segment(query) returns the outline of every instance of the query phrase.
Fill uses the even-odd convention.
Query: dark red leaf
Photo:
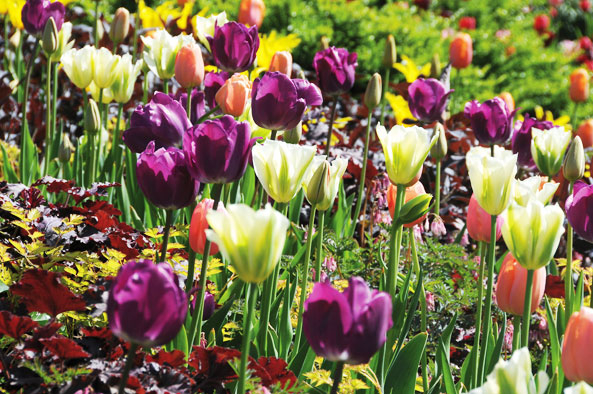
[[[46,185],[48,193],[53,193],[66,192],[71,189],[74,185],[74,180],[69,180],[57,179],[50,176],[44,176],[44,177],[36,181],[32,186]]]
[[[36,327],[38,327],[38,323],[34,321],[30,318],[26,316],[19,316],[15,315],[8,311],[2,311],[0,314],[0,334],[9,336],[13,338],[18,340],[23,335],[31,330]]]
[[[180,367],[185,364],[185,355],[182,351],[178,350],[174,350],[170,352],[161,349],[157,354],[153,356],[151,355],[147,355],[147,362],[156,362],[161,365],[168,365],[174,368]]]
[[[58,277],[55,273],[39,269],[32,269],[27,271],[19,282],[11,286],[10,290],[13,294],[21,296],[29,312],[35,311],[48,314],[54,317],[63,312],[70,311],[81,311],[85,310],[86,304],[82,298],[72,292],[65,286],[59,282]]]
[[[91,356],[86,352],[84,351],[82,347],[72,340],[68,338],[61,336],[56,336],[46,339],[40,339],[40,342],[54,355],[60,359],[83,358]]]
[[[113,336],[112,332],[108,327],[98,328],[94,328],[90,327],[92,328],[82,328],[81,330],[82,334],[86,337],[92,337],[99,338],[105,340],[109,340],[113,338]]]
[[[553,298],[565,298],[565,287],[564,282],[560,276],[547,275],[546,280],[545,290],[545,294]]]
[[[287,388],[291,387],[296,383],[297,379],[293,372],[288,369],[287,364],[285,360],[272,357],[267,358],[265,357],[260,357],[256,363],[254,359],[249,363],[249,368],[255,370],[255,376],[260,377],[261,381],[264,386],[269,387],[279,383],[282,388]],[[290,382],[288,387],[286,382]]]

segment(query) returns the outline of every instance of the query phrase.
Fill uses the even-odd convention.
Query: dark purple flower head
[[[448,97],[454,90],[448,90],[443,83],[438,80],[432,78],[428,79],[419,78],[408,87],[409,98],[408,103],[411,113],[418,119],[426,123],[432,123],[440,120],[445,109]]]
[[[317,87],[305,80],[299,79],[291,79],[282,73],[278,72],[267,72],[261,79],[257,79],[253,82],[251,109],[254,122],[259,126],[271,130],[288,130],[294,128],[301,120],[307,106],[316,105],[320,105],[323,101],[321,93]]]
[[[206,112],[205,109],[205,94],[196,87],[192,90],[191,97],[191,117],[190,119],[192,124],[195,124],[201,116],[202,117]],[[180,103],[183,108],[187,110],[187,92],[184,92],[183,89],[179,89],[175,94],[170,93],[169,96]]]
[[[149,201],[157,207],[165,209],[177,209],[185,207],[189,205],[194,201],[199,189],[199,182],[191,176],[186,165],[185,155],[183,151],[175,147],[161,148],[155,151],[155,144],[152,140],[148,145],[145,151],[140,154],[137,163],[137,180],[141,189]]]
[[[236,122],[232,116],[226,115],[218,119],[205,121],[188,130],[183,139],[183,148],[188,169],[194,178],[203,183],[229,183],[240,179],[244,173],[251,154],[251,149],[257,139],[251,137],[250,128],[248,122]]]
[[[223,86],[227,79],[229,79],[231,75],[226,72],[222,71],[217,73],[213,72],[208,72],[205,77],[204,82],[204,91],[207,105],[212,110],[216,105],[215,96],[219,89]]]
[[[313,291],[305,303],[305,308],[303,316],[303,330],[309,343],[317,355],[321,356],[330,361],[344,361],[350,364],[361,364],[368,363],[370,359],[386,340],[386,334],[392,325],[392,304],[390,296],[386,293],[369,289],[364,280],[358,277],[350,277],[349,286],[343,293],[339,292],[328,283],[319,282],[315,284]]]
[[[469,102],[465,105],[464,114],[471,122],[471,126],[474,133],[479,142],[484,145],[503,144],[507,141],[511,134],[512,128],[512,122],[515,112],[509,110],[504,100],[496,96],[495,98],[488,100],[481,104],[475,100]]]
[[[340,48],[330,47],[315,54],[313,62],[313,66],[316,72],[319,85],[323,93],[327,95],[336,95],[350,90],[354,84],[355,78],[355,69],[357,66],[357,53],[349,53],[345,48]]]
[[[231,73],[242,72],[250,68],[255,60],[260,43],[257,26],[253,26],[249,28],[242,24],[233,21],[227,23],[222,26],[215,26],[214,37],[207,37],[216,65],[220,68]]]
[[[204,295],[203,318],[203,320],[207,320],[212,316],[214,312],[216,307],[216,303],[214,297],[210,292],[206,291]],[[197,297],[194,296],[191,303],[191,311],[192,315],[196,305]]]
[[[565,205],[566,214],[568,221],[578,235],[589,242],[593,243],[593,186],[578,180],[574,185],[573,193],[567,198]]]
[[[527,113],[523,121],[516,121],[512,138],[512,152],[518,154],[518,164],[531,168],[535,168],[535,163],[532,157],[531,151],[532,129],[534,127],[541,130],[548,130],[554,126],[551,121],[544,121],[533,118],[532,119]]]
[[[131,117],[130,124],[131,127],[123,133],[123,142],[134,152],[139,153],[144,151],[150,141],[154,141],[156,149],[178,145],[182,142],[182,139],[185,132],[191,125],[187,117],[186,111],[180,102],[161,92],[157,92],[149,103],[143,106],[139,105],[135,110]]]
[[[58,31],[60,31],[64,21],[65,9],[64,5],[58,1],[51,3],[50,0],[27,0],[22,9],[21,16],[24,27],[30,34],[35,35],[42,33],[46,23],[50,17],[53,17]],[[11,0],[1,0],[4,1],[13,1]]]
[[[114,334],[123,339],[142,346],[149,347],[162,345],[167,343],[173,339],[179,331],[185,320],[188,303],[186,293],[180,288],[178,279],[168,263],[155,264],[149,260],[131,261],[122,266],[110,289],[107,305],[107,313],[110,327]]]

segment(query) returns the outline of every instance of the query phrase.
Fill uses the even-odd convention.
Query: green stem
[[[244,314],[243,330],[244,330],[242,343],[240,367],[239,371],[238,394],[245,394],[245,388],[248,363],[249,350],[251,343],[251,323],[255,305],[255,301],[257,293],[257,284],[252,283],[247,285],[246,296],[246,310]]]
[[[168,79],[164,79],[163,82],[163,90],[165,94],[168,94],[169,92]]]
[[[572,271],[573,229],[570,223],[571,222],[567,222],[567,246],[565,277],[564,279],[565,283],[565,304],[566,302],[565,310],[566,322],[568,318],[572,313],[572,300],[574,289],[572,277]],[[569,195],[572,195],[573,191],[574,181],[569,182]]]
[[[386,102],[386,98],[385,98],[389,83],[390,77],[390,71],[391,67],[390,67],[385,70],[385,77],[383,85],[383,89],[381,99],[381,112],[380,116],[379,121],[380,124],[384,124],[384,119]]]
[[[441,185],[441,160],[437,160],[436,163],[436,169],[435,190],[435,197],[434,212],[436,215],[440,215]]]
[[[487,261],[488,267],[487,290],[485,303],[483,327],[483,333],[482,342],[480,350],[480,360],[477,386],[481,386],[483,380],[486,360],[488,339],[489,337],[492,323],[491,310],[492,303],[493,283],[495,257],[496,239],[496,225],[497,215],[491,215],[491,238],[488,251],[488,257]]]
[[[122,374],[118,391],[118,394],[124,394],[128,379],[130,370],[134,362],[136,351],[138,349],[138,345],[134,343],[130,343],[130,347],[128,352],[127,357],[126,363]]]
[[[99,22],[99,1],[95,0],[95,27],[94,31],[95,45],[98,50],[99,46],[99,28],[98,30]]]
[[[133,61],[135,64],[137,57],[137,46],[138,48],[137,42],[138,32],[141,23],[140,18],[139,6],[137,5],[136,15],[134,23],[134,27],[133,46]]]
[[[329,153],[331,144],[331,140],[332,134],[335,115],[337,105],[338,101],[338,97],[335,97],[331,108],[329,123],[327,138],[326,142],[325,153],[324,151],[325,156],[329,158]]]
[[[320,281],[321,270],[322,264],[324,260],[323,251],[323,242],[324,226],[325,216],[326,212],[322,212],[319,216],[318,221],[317,235],[316,254],[316,260],[315,283]]]
[[[533,285],[534,270],[528,268],[527,275],[526,291],[525,295],[522,327],[521,334],[521,341],[522,345],[528,347],[529,343],[528,341],[529,339],[530,319],[531,315],[532,291]]]
[[[574,125],[573,130],[577,131],[578,127],[577,119],[578,115],[578,110],[579,102],[574,102],[573,109],[573,111],[571,119],[571,123]]]
[[[199,124],[206,120],[208,117],[220,109],[220,108],[217,104],[216,106],[201,117],[200,117],[196,123],[197,124]]]
[[[369,111],[368,120],[366,130],[365,144],[364,148],[362,168],[360,175],[359,181],[359,185],[358,196],[354,214],[353,222],[351,227],[349,236],[352,237],[355,231],[356,225],[359,218],[362,204],[366,178],[367,162],[370,139],[370,128],[372,117],[372,113],[373,112]]]
[[[44,162],[43,175],[48,175],[49,169],[49,162],[51,158],[52,125],[52,106],[51,83],[52,65],[51,58],[49,55],[47,61],[46,86],[46,126],[45,149],[45,157]]]
[[[202,256],[202,260],[196,302],[196,306],[192,317],[189,335],[190,339],[189,344],[189,348],[191,349],[197,336],[199,338],[201,334],[203,318],[204,301],[206,289],[207,274],[211,243],[209,239],[206,239],[204,246],[204,251]],[[217,209],[221,196],[223,184],[213,184],[211,192],[211,197],[213,200],[213,209]],[[193,271],[195,267],[188,267],[188,274],[189,276],[189,271]],[[192,272],[191,283],[193,283],[193,274]],[[188,275],[188,282],[189,284],[190,278]]]
[[[512,351],[514,352],[520,348],[521,348],[521,316],[519,315],[515,315],[513,321],[513,334]]]
[[[484,258],[485,253],[484,242],[480,241],[479,244],[479,251],[480,263],[478,283],[478,293],[476,317],[474,344],[475,351],[474,354],[474,369],[473,367],[474,374],[472,378],[472,387],[477,387],[477,380],[479,367],[479,363],[480,347],[479,349],[481,331],[482,321],[483,286],[484,274],[486,263]]]
[[[15,60],[14,64],[17,77],[19,82],[17,94],[19,102],[22,102],[23,98],[24,91],[23,87],[21,83],[23,69],[22,68],[22,49],[23,43],[26,37],[26,32],[21,32],[16,50],[15,56]],[[5,40],[5,42],[9,43],[9,40]]]
[[[29,132],[28,124],[27,120],[28,104],[28,96],[29,90],[30,80],[35,59],[37,58],[40,50],[40,42],[37,38],[34,50],[32,55],[29,59],[27,65],[27,69],[25,79],[25,83],[23,91],[23,98],[21,110],[22,116],[20,156],[21,181],[24,181],[23,177],[25,172],[23,169],[25,165],[24,160],[24,151],[23,146],[25,138],[24,139],[25,132]]]
[[[9,70],[9,59],[8,55],[9,43],[8,37],[9,31],[8,24],[9,20],[9,16],[7,12],[4,17],[4,36],[3,34],[4,40],[4,66],[5,70]]]
[[[143,90],[143,103],[146,104],[148,99],[148,72],[146,72],[144,73]]]
[[[58,86],[58,69],[59,63],[54,63],[53,66],[52,73],[52,123],[51,121],[54,133],[58,124],[57,115],[57,108]],[[52,145],[52,155],[53,155],[57,147],[54,145]]]
[[[99,132],[91,132],[87,131],[87,142],[89,150],[88,149],[90,160],[90,164],[88,178],[88,183],[89,188],[95,179],[96,169],[96,164],[97,148],[98,150],[96,138]]]
[[[342,379],[344,366],[344,362],[339,361],[341,362],[336,362],[336,366],[333,377],[333,382],[330,394],[337,394],[338,392],[339,385]]]
[[[173,223],[173,214],[174,212],[171,208],[166,211],[166,219],[164,231],[160,257],[159,262],[163,262],[166,261],[168,243],[169,239],[170,229]]]
[[[303,317],[303,313],[304,305],[307,294],[307,288],[309,273],[309,263],[311,254],[314,226],[316,211],[317,211],[315,205],[311,209],[306,246],[305,257],[302,267],[301,281],[300,286],[300,296],[298,314],[299,318],[295,335],[295,342],[294,349],[298,351],[302,335]]]
[[[276,140],[277,136],[277,130],[272,130],[270,136],[270,140]]]
[[[195,273],[195,268],[196,252],[190,247],[188,242],[188,271],[185,284],[185,289],[188,296],[193,286],[194,277]],[[196,206],[196,201],[194,200],[190,206],[190,210],[192,217]],[[190,220],[191,222],[191,215]]]
[[[413,259],[414,269],[417,275],[420,276],[420,267],[416,244],[416,243],[412,227],[408,229],[408,236]],[[421,308],[421,332],[427,332],[427,310],[426,293],[422,282],[420,290],[421,294],[420,296]],[[423,393],[428,393],[429,389],[427,362],[427,353],[425,348],[422,354],[421,365],[422,371]]]
[[[192,92],[192,88],[190,87],[191,88],[187,88],[187,105],[186,110],[188,118],[191,125],[191,103],[192,97],[191,99]]]
[[[401,243],[401,233],[402,225],[398,223],[397,218],[398,219],[405,196],[405,185],[397,185],[397,193],[393,219],[391,228],[390,243],[390,250],[387,277],[387,291],[391,297],[394,297],[396,292],[396,284],[398,272]]]

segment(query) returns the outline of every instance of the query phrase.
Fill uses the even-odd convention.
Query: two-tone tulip
[[[193,21],[194,31],[200,42],[206,47],[208,51],[212,51],[207,37],[213,37],[215,32],[215,28],[216,26],[220,27],[227,23],[228,23],[226,12],[223,12],[205,17],[197,15]]]
[[[130,101],[134,90],[135,83],[142,69],[142,60],[137,60],[134,64],[132,60],[132,56],[128,54],[124,54],[120,59],[115,73],[116,77],[109,89],[111,92],[113,99],[118,103],[126,103]]]
[[[515,187],[514,200],[518,205],[526,206],[531,199],[536,199],[545,205],[549,203],[558,188],[559,184],[554,182],[545,182],[545,178],[538,176],[534,176],[521,180],[515,180]]]
[[[538,168],[543,174],[549,177],[553,177],[560,171],[563,161],[566,149],[571,139],[571,134],[562,127],[554,127],[548,130],[540,130],[536,128],[532,128],[532,132],[531,153]]]
[[[549,121],[538,120],[537,118],[533,118],[526,114],[523,121],[516,121],[512,138],[512,152],[518,154],[518,164],[528,167],[536,167],[531,152],[532,130],[534,128],[542,130],[547,130],[554,127],[553,123]]]
[[[310,167],[308,172],[302,184],[307,199],[312,206],[321,211],[325,211],[332,207],[339,188],[340,182],[346,170],[348,164],[347,160],[341,158],[337,158],[330,163],[326,160],[324,156],[317,156],[314,160]]]
[[[85,89],[90,85],[93,80],[93,60],[95,53],[95,47],[87,45],[81,49],[69,49],[60,58],[64,71],[72,82],[80,89]]]
[[[187,44],[188,45],[194,42],[192,37],[185,35],[171,36],[165,29],[160,29],[151,37],[140,36],[145,46],[143,56],[144,61],[150,70],[162,80],[171,79],[175,74],[175,66],[177,54],[181,47]]]
[[[103,47],[97,50],[96,49],[92,59],[93,81],[97,89],[106,89],[110,87],[118,76],[117,73],[118,65],[122,57],[114,54],[106,48]]]

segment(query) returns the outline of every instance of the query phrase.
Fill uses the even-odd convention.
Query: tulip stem
[[[144,73],[143,90],[143,104],[146,104],[148,99],[148,72],[146,72]]]
[[[170,231],[173,221],[173,215],[174,211],[171,209],[167,209],[166,211],[165,228],[164,226],[163,242],[162,242],[160,258],[158,262],[166,262],[168,242]]]
[[[521,333],[520,329],[521,325],[521,316],[519,315],[515,315],[513,321],[513,332],[512,351],[514,352],[520,348],[521,348]]]
[[[329,153],[331,144],[331,140],[332,134],[335,115],[336,110],[338,101],[338,97],[335,97],[331,108],[329,123],[325,152],[326,157],[329,158]]]
[[[133,47],[133,61],[135,64],[137,57],[137,49],[138,47],[137,42],[138,36],[138,32],[140,25],[140,12],[139,7],[137,4],[136,16],[134,22],[134,26]]]
[[[372,111],[369,110],[368,121],[367,123],[364,150],[362,161],[362,168],[359,179],[359,185],[358,196],[354,214],[353,222],[350,231],[349,237],[353,236],[360,214],[365,187],[367,164],[368,158],[368,154],[370,139],[370,127],[372,119]]]
[[[99,23],[99,10],[98,12],[99,5],[99,1],[95,1],[95,17],[94,36],[94,42],[97,49],[99,48],[98,25]]]
[[[440,216],[440,208],[441,186],[441,160],[439,159],[440,160],[436,160],[436,169],[435,190],[435,194],[434,213],[438,216]]]
[[[163,82],[163,91],[166,95],[167,93],[168,95],[169,91],[168,79],[164,79]]]
[[[193,315],[191,320],[191,324],[189,332],[190,339],[189,343],[189,347],[191,350],[197,336],[201,336],[203,318],[204,302],[206,288],[208,261],[210,253],[211,243],[210,239],[206,239],[202,256],[202,260],[198,287],[198,291]],[[223,184],[212,184],[211,197],[213,200],[213,209],[217,209],[220,200]],[[194,267],[188,267],[188,275],[190,270],[193,272]],[[190,283],[190,279],[189,276],[186,283]],[[191,283],[193,283],[193,274],[192,272]]]
[[[387,67],[385,71],[385,79],[382,87],[383,89],[381,99],[382,103],[381,104],[381,112],[380,116],[379,121],[380,124],[384,124],[384,118],[385,112],[386,100],[385,96],[388,88],[390,77],[390,71],[391,67]]]
[[[277,134],[277,130],[272,130],[271,132],[270,139],[272,140],[276,140]]]
[[[322,261],[323,263],[323,242],[324,226],[325,216],[326,212],[321,212],[318,218],[317,236],[316,253],[317,251],[316,260],[315,282],[319,282],[320,280]]]
[[[51,55],[48,55],[47,63],[46,86],[46,125],[45,148],[45,155],[44,164],[43,175],[48,175],[49,169],[49,164],[51,153],[52,129],[52,117],[51,84],[52,64],[51,59]]]
[[[188,88],[187,89],[187,105],[186,110],[188,119],[191,125],[191,103],[192,99],[191,98],[192,92],[192,88],[190,87]]]
[[[390,250],[387,277],[387,290],[390,296],[394,298],[396,291],[396,286],[398,271],[400,253],[401,243],[401,231],[402,225],[398,221],[400,213],[404,200],[406,187],[403,185],[397,185],[396,205],[395,203],[393,220],[391,228],[390,243]]]
[[[336,362],[336,365],[333,376],[333,382],[330,394],[337,394],[338,392],[339,385],[341,381],[343,376],[344,363],[345,362],[341,361],[340,362]]]
[[[209,111],[201,117],[200,117],[196,123],[197,124],[199,124],[206,120],[208,117],[220,109],[220,106],[217,105]]]
[[[573,105],[573,111],[571,119],[571,123],[574,125],[573,130],[577,130],[578,128],[577,118],[578,116],[578,110],[579,102],[577,102],[575,101]]]
[[[532,292],[533,285],[534,269],[528,269],[527,274],[526,292],[525,294],[524,307],[522,327],[521,344],[524,346],[528,347],[529,343],[528,341],[529,337],[530,321],[531,314]]]
[[[58,68],[59,64],[55,63],[53,64],[52,75],[52,117],[51,122],[54,133],[56,129],[57,123],[57,112],[58,78]],[[56,151],[56,146],[52,144],[52,151]],[[60,130],[60,139],[63,131],[64,130]],[[59,143],[58,146],[59,148]]]
[[[244,316],[243,328],[244,332],[242,342],[241,356],[238,387],[238,394],[245,394],[245,387],[247,372],[249,350],[251,342],[251,323],[254,310],[256,296],[257,294],[257,284],[251,283],[246,287],[246,309]]]
[[[3,58],[4,62],[4,68],[5,70],[9,70],[9,56],[8,58],[9,42],[8,38],[9,30],[8,24],[9,20],[9,16],[7,12],[4,17],[4,32],[3,36],[4,46],[4,54]]]
[[[488,257],[487,261],[488,267],[487,289],[483,323],[483,333],[482,342],[480,350],[480,360],[476,387],[481,386],[483,379],[486,360],[488,340],[490,333],[492,322],[491,312],[493,288],[494,265],[495,261],[496,235],[496,229],[497,215],[491,215],[491,237],[488,252]]]
[[[295,355],[298,351],[302,336],[303,314],[304,305],[307,294],[307,288],[309,272],[309,263],[311,254],[315,218],[317,210],[315,206],[312,206],[310,216],[309,223],[304,261],[302,265],[302,270],[300,288],[300,296],[298,314],[299,318],[295,335],[295,346],[294,344]]]
[[[125,388],[126,388],[130,370],[133,364],[135,357],[136,351],[138,348],[138,344],[134,343],[130,343],[130,347],[128,352],[127,357],[126,363],[122,372],[120,383],[118,391],[118,394],[122,394],[125,393]]]
[[[23,99],[21,108],[22,116],[21,134],[20,149],[20,163],[19,161],[21,172],[21,181],[25,182],[24,176],[27,171],[23,171],[25,165],[29,165],[31,163],[24,163],[24,133],[29,131],[27,119],[27,114],[28,98],[30,81],[32,70],[35,60],[38,56],[40,49],[40,42],[37,38],[33,53],[29,59],[27,63],[27,69],[25,77],[25,81],[23,93]],[[23,36],[20,41],[24,40]]]
[[[565,312],[566,322],[568,321],[568,317],[572,314],[572,300],[574,289],[572,277],[572,271],[573,229],[570,223],[571,222],[567,222],[567,247],[565,276],[564,280],[565,284]],[[574,181],[569,182],[569,195],[572,195],[573,191]]]
[[[474,372],[472,384],[472,387],[477,387],[477,380],[479,363],[480,347],[479,349],[482,321],[482,313],[483,291],[483,285],[485,266],[485,254],[484,241],[479,241],[479,253],[480,262],[478,282],[477,289],[478,287],[478,293],[476,317],[474,344],[475,351],[474,352]]]
[[[118,109],[117,122],[116,124],[112,142],[112,161],[113,159],[112,177],[111,182],[119,181],[119,178],[117,181],[115,178],[119,172],[120,162],[119,158],[120,154],[121,126],[120,126],[123,114],[123,103],[118,103]]]

